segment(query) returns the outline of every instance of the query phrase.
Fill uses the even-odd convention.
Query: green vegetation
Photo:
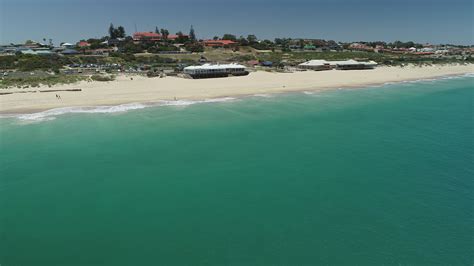
[[[24,77],[5,77],[0,80],[0,88],[33,88],[38,87],[42,85],[52,86],[56,84],[69,84],[78,82],[83,80],[87,80],[89,78],[88,76],[74,75],[53,75],[55,76],[33,77],[28,76]]]
[[[196,41],[196,36],[195,31],[192,25],[191,26],[189,34],[189,40],[192,42]]]
[[[222,38],[222,40],[226,40],[237,41],[237,39],[235,35],[229,34],[224,34]]]
[[[115,28],[112,23],[111,23],[109,27],[109,35],[111,39],[124,38],[126,37],[125,30],[123,26],[119,26],[118,28]]]
[[[185,45],[186,50],[193,53],[202,52],[204,52],[204,46],[202,44],[196,43],[189,43]]]
[[[21,55],[13,56],[0,56],[0,69],[17,69],[21,71],[29,71],[41,69],[42,70],[46,70],[57,71],[65,65],[70,63],[69,58],[61,57],[57,55],[46,56],[30,55]]]
[[[95,81],[99,81],[104,82],[113,81],[115,78],[115,76],[111,75],[93,75],[89,78],[91,78],[91,80]]]

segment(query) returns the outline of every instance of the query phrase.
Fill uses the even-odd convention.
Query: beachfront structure
[[[200,66],[191,66],[185,67],[183,71],[185,75],[194,79],[207,78],[227,77],[230,76],[242,76],[250,74],[243,65],[235,64],[219,64],[213,65],[209,64],[205,64]]]
[[[336,64],[335,65],[335,68],[339,70],[355,70],[370,69],[374,69],[377,65],[378,64],[374,61],[363,62],[354,60],[350,59],[352,60],[340,61],[333,61],[332,65]]]
[[[351,59],[352,60],[337,61],[315,60],[311,60],[298,65],[300,69],[320,71],[323,70],[327,70],[334,69],[343,70],[372,69],[376,67],[377,63],[373,61],[365,62],[358,61]]]
[[[329,70],[332,68],[329,62],[325,60],[312,60],[308,61],[298,65],[298,66],[300,69],[311,70],[320,71],[325,70]]]
[[[221,48],[225,48],[234,47],[238,45],[238,42],[237,42],[230,40],[204,40],[203,43],[204,46],[208,47]]]

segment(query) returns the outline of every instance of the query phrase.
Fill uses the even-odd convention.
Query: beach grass
[[[48,87],[61,84],[72,84],[81,81],[89,79],[89,76],[81,75],[53,75],[49,76],[45,76],[41,77],[36,76],[32,77],[27,76],[23,77],[6,77],[0,80],[0,89],[13,88],[32,88],[39,87],[42,85],[48,86]]]

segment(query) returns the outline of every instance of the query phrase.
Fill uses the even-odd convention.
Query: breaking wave
[[[94,106],[72,107],[57,108],[35,113],[29,114],[5,115],[0,117],[1,118],[15,118],[25,122],[36,122],[53,120],[58,116],[66,114],[85,114],[83,113],[97,114],[120,113],[135,110],[159,106],[183,106],[183,107],[195,104],[204,103],[212,103],[225,102],[235,100],[235,98],[229,97],[222,98],[218,98],[202,100],[187,100],[165,101],[161,101],[150,103],[134,103],[111,106]]]

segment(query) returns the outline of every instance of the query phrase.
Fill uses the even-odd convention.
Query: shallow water
[[[275,264],[351,264],[366,265],[415,264],[470,265],[474,262],[473,237],[473,186],[474,168],[473,117],[474,77],[387,85],[357,90],[348,89],[325,92],[313,92],[219,100],[210,102],[159,103],[157,107],[145,108],[139,104],[127,106],[58,110],[0,120],[0,265],[63,265],[120,264],[211,265],[234,264],[250,265]]]

